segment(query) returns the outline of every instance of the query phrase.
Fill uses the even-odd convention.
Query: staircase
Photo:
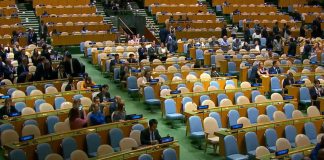
[[[148,15],[147,14],[145,10],[146,9],[140,9],[136,2],[129,2],[131,7],[132,8],[130,8],[134,16],[135,15],[140,16],[144,16],[146,19],[146,26],[159,41],[159,27],[154,21],[153,17]]]
[[[104,8],[102,4],[102,3],[97,1],[97,3],[95,4],[97,12],[98,15],[102,15],[104,18],[104,22],[108,24],[111,24],[113,28],[116,28],[117,24],[115,22],[114,24],[113,18],[114,20],[114,16],[109,16],[105,13]]]
[[[37,34],[38,36],[39,25],[39,21],[36,16],[34,11],[33,10],[29,10],[26,8],[31,8],[31,4],[25,3],[19,3],[17,4],[18,8],[18,16],[22,21],[22,23],[25,27],[27,31],[29,28],[33,28],[34,30]]]

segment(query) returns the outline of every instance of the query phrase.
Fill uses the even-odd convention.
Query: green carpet
[[[159,133],[160,131],[161,136],[165,136],[168,134],[171,136],[175,137],[175,139],[179,141],[180,147],[180,159],[183,160],[187,159],[188,160],[207,160],[224,159],[224,158],[213,153],[213,148],[208,148],[206,153],[202,150],[197,149],[192,143],[191,145],[191,141],[188,136],[186,138],[185,132],[186,128],[184,123],[180,121],[176,123],[176,129],[172,129],[167,125],[165,120],[161,117],[161,113],[160,109],[154,109],[155,113],[152,113],[148,110],[146,110],[146,106],[143,101],[134,100],[129,97],[126,90],[122,90],[115,84],[107,78],[105,78],[97,68],[90,63],[88,59],[82,58],[83,54],[73,54],[73,57],[78,58],[86,67],[86,71],[97,84],[107,84],[110,86],[110,90],[111,96],[120,95],[126,104],[125,106],[127,114],[137,113],[138,114],[143,114],[147,119],[156,118],[159,122],[158,127]]]

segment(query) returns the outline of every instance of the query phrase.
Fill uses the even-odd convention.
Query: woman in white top
[[[167,48],[168,47],[165,47],[164,43],[161,43],[161,45],[158,51],[159,57],[161,61],[165,61],[167,59],[167,55],[169,52]]]
[[[256,40],[260,41],[261,37],[261,34],[259,30],[256,30],[252,35],[252,37],[253,41],[257,41]]]

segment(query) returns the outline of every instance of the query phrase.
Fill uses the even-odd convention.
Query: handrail
[[[119,21],[126,27],[129,32],[130,30],[130,32],[133,36],[134,34],[132,31],[120,17],[119,16]]]

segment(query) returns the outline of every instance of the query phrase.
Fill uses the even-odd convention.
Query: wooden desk
[[[1,44],[8,45],[6,44],[12,45],[11,40],[13,39],[9,38],[0,38],[0,44]],[[27,44],[27,37],[20,37],[18,40],[20,46],[26,46]]]
[[[264,13],[277,12],[277,10],[276,6],[257,6],[253,7],[245,6],[239,6],[235,7],[232,5],[228,5],[230,6],[223,6],[223,14],[229,14],[233,13],[237,8],[241,13],[245,12],[249,13],[254,12],[258,13],[262,12]]]
[[[202,38],[211,38],[213,36],[217,37],[221,37],[221,31],[209,31],[205,30],[207,31],[182,31],[176,32],[176,35],[177,39],[188,38],[186,39]],[[227,33],[228,37],[230,35],[230,31],[228,31]]]
[[[305,21],[304,19],[305,23],[311,23],[315,20],[313,19],[316,19],[317,15],[309,14],[307,14],[303,17],[305,17]],[[320,19],[324,19],[324,14],[318,15],[322,18]]]
[[[180,21],[171,22],[167,22],[166,24],[167,28],[171,28],[169,27],[172,26],[176,28],[176,27],[180,27],[185,28],[188,26],[190,26],[190,28],[215,28],[219,27],[219,28],[223,27],[225,23],[223,22],[218,21],[214,20],[216,21],[195,21],[187,22],[183,21],[179,22]]]
[[[160,23],[165,23],[165,22],[168,18],[169,20],[172,15],[174,19],[174,20],[178,20],[180,16],[181,15],[183,19],[186,19],[187,16],[190,20],[216,20],[216,15],[214,14],[204,13],[194,14],[188,15],[187,13],[173,14],[164,14],[158,13],[156,14],[156,18],[159,24]]]
[[[319,99],[320,103],[320,112],[323,113],[324,111],[324,98],[322,97],[317,98]]]
[[[104,156],[96,157],[89,160],[94,160],[98,159],[103,160],[138,160],[138,157],[145,153],[146,154],[148,154],[152,156],[154,160],[163,160],[163,157],[162,157],[164,149],[170,148],[174,149],[176,151],[177,159],[180,159],[180,147],[176,140],[175,142],[173,142],[162,144],[147,146],[126,152],[117,152],[114,154],[102,155]]]
[[[93,24],[95,25],[90,24],[80,25],[74,24],[73,26],[59,25],[49,25],[48,27],[48,31],[51,32],[55,29],[59,32],[66,32],[70,33],[75,32],[82,32],[80,31],[84,28],[82,27],[86,27],[86,30],[91,31],[109,31],[111,28],[111,24],[100,23],[98,24]]]
[[[322,12],[322,8],[318,6],[306,6],[308,7],[304,6],[296,6],[298,7],[293,7],[294,10],[299,13],[307,13],[311,12],[313,13],[315,12],[320,13]]]
[[[0,13],[4,14],[2,15],[5,16],[3,15],[7,16],[10,16],[15,13],[18,13],[17,7],[15,6],[13,7],[6,7],[0,8]]]
[[[15,5],[15,0],[4,0],[0,1],[0,7],[5,7]]]
[[[46,10],[48,14],[55,14],[59,15],[64,14],[89,14],[96,13],[96,7],[94,6],[90,6],[86,5],[88,6],[74,7],[70,8],[66,7],[58,8],[59,7],[47,8],[42,6],[42,7],[37,6],[35,10],[36,17],[37,16],[41,16]]]
[[[195,0],[178,1],[171,0],[145,0],[144,2],[144,6],[147,7],[153,4],[178,4],[176,5],[183,4],[189,5],[192,4],[197,4],[197,1]]]
[[[98,42],[105,41],[114,41],[116,38],[116,34],[95,34],[91,35],[78,35],[58,36],[52,36],[52,45],[56,46],[61,45],[78,45],[82,42],[89,41],[89,40]]]
[[[6,34],[12,35],[13,31],[22,32],[26,32],[26,30],[24,26],[11,25],[9,28],[4,28],[0,26],[0,35],[2,35],[2,36]]]
[[[17,17],[17,18],[12,17],[8,16],[6,17],[0,17],[0,24],[13,25],[14,24],[21,23],[21,19]]]
[[[266,129],[271,128],[275,129],[277,133],[278,137],[278,138],[285,137],[284,134],[285,126],[288,125],[292,125],[296,127],[297,133],[298,134],[304,134],[304,123],[309,122],[313,122],[318,132],[320,131],[323,121],[324,121],[323,116],[319,116],[317,117],[307,117],[298,119],[294,119],[283,121],[277,122],[273,122],[262,124],[256,124],[249,127],[245,127],[241,129],[234,133],[231,133],[231,130],[223,130],[216,132],[216,135],[219,136],[219,140],[220,155],[225,156],[225,154],[224,137],[228,135],[234,135],[237,139],[238,146],[240,153],[246,153],[245,148],[245,143],[244,136],[246,132],[256,132],[260,146],[265,146],[265,139],[264,134]]]
[[[151,8],[151,12],[152,14],[156,14],[158,12],[164,12],[171,13],[182,12],[186,13],[190,12],[192,13],[207,12],[207,6],[187,5],[164,5],[166,6],[160,5],[151,5],[150,8]]]
[[[76,16],[71,15],[67,15],[65,16],[56,16],[58,17],[42,16],[40,17],[41,21],[44,21],[44,23],[50,23],[48,22],[57,23],[62,23],[71,22],[76,23],[80,21],[84,22],[102,22],[104,18],[100,15],[84,15],[86,16],[78,15],[74,15]]]
[[[308,2],[308,0],[279,0],[278,6],[281,7],[288,7],[289,5],[300,4],[307,4]]]
[[[34,9],[37,5],[43,4],[41,5],[49,5],[56,6],[61,5],[65,6],[69,5],[73,6],[80,5],[86,5],[90,4],[90,0],[63,0],[65,1],[59,0],[33,0],[33,5]]]
[[[238,23],[240,19],[241,20],[247,19],[252,20],[257,20],[261,21],[266,19],[267,20],[271,21],[276,20],[280,21],[283,20],[289,21],[290,19],[289,15],[277,15],[279,14],[273,15],[244,15],[240,14],[242,15],[233,15],[233,21],[234,23]]]
[[[67,132],[48,135],[39,137],[33,140],[27,141],[27,144],[22,145],[22,143],[18,143],[10,144],[4,147],[8,151],[10,151],[16,149],[20,149],[24,150],[27,154],[27,158],[28,160],[32,160],[36,159],[34,152],[35,151],[38,144],[43,143],[50,143],[53,151],[53,153],[57,153],[61,155],[62,155],[61,147],[60,145],[63,139],[67,137],[71,137],[75,139],[77,143],[77,148],[82,150],[86,150],[86,135],[90,133],[97,133],[100,135],[102,144],[110,144],[108,135],[110,129],[116,128],[120,128],[123,132],[125,137],[127,137],[131,131],[131,127],[135,124],[139,123],[146,127],[147,125],[147,121],[146,119],[143,119],[139,120],[135,120],[123,122],[118,122],[88,127],[76,130],[74,130]]]
[[[226,0],[226,3],[227,1],[230,4],[237,4],[241,5],[244,4],[248,5],[249,4],[253,4],[257,5],[260,4],[264,4],[264,0],[246,0],[242,1],[238,0]],[[225,3],[225,0],[212,0],[212,5],[213,7],[217,5],[223,5],[224,1]]]

